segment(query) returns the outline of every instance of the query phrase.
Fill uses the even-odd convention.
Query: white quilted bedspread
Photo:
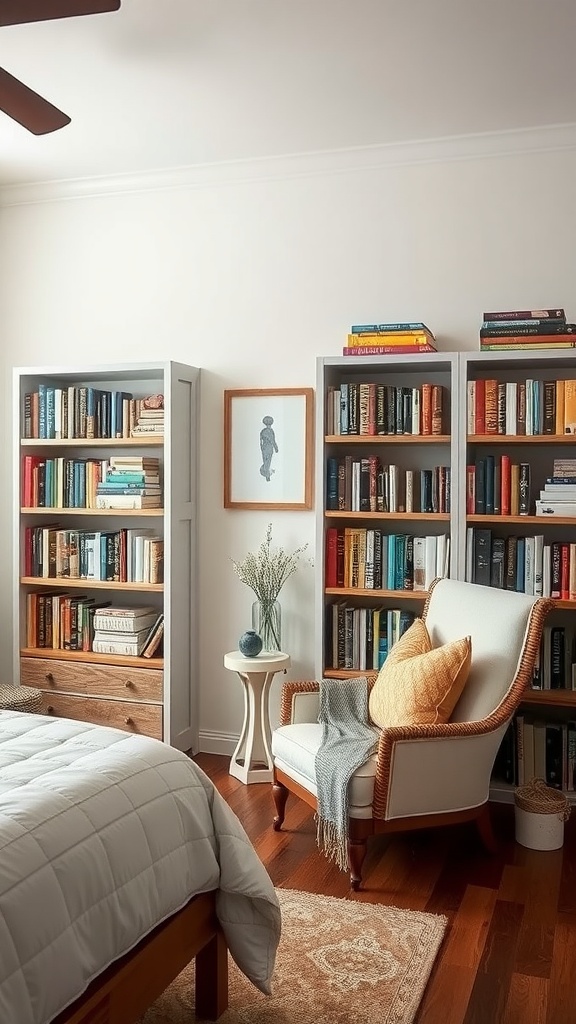
[[[157,925],[183,906],[196,893],[218,888],[217,909],[231,953],[241,969],[262,991],[269,991],[280,927],[280,911],[272,883],[235,815],[196,764],[180,752],[155,740],[69,720],[0,711],[0,1024],[46,1024],[83,992],[91,980]]]

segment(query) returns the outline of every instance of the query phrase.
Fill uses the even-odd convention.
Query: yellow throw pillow
[[[380,671],[369,697],[369,710],[372,721],[380,727],[418,725],[443,723],[448,721],[465,685],[471,666],[471,638],[467,637],[433,648],[424,622],[417,618],[391,650]]]

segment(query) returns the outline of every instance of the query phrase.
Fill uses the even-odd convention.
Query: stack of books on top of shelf
[[[162,495],[160,481],[159,458],[123,455],[110,458],[104,479],[97,484],[96,495],[96,509],[141,509],[162,507]]]
[[[428,327],[422,322],[390,323],[353,325],[347,339],[347,343],[343,350],[343,356],[374,356],[394,354],[404,354],[430,352],[436,352],[436,345],[434,336]]]
[[[576,518],[576,458],[559,458],[554,460],[553,467],[553,477],[547,478],[544,488],[540,490],[540,500],[536,500],[536,516],[558,516],[568,518]]]
[[[158,647],[163,636],[163,614],[150,606],[136,608],[108,607],[98,610],[94,616],[94,635],[91,649],[96,653],[151,657]]]
[[[484,312],[482,326],[480,330],[480,347],[481,351],[534,350],[539,349],[572,348],[576,347],[576,324],[567,323],[564,308],[539,310],[520,310]]]
[[[147,434],[158,435],[164,435],[164,396],[161,394],[154,394],[135,401],[135,413],[134,422],[131,426],[130,433],[132,437],[140,437]]]

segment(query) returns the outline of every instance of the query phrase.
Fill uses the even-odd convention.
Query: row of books
[[[531,468],[529,463],[512,463],[508,455],[488,455],[466,468],[466,514],[505,516],[531,515],[532,510],[531,483]],[[576,464],[572,467],[569,461],[556,460],[560,474],[548,478],[538,492],[539,496],[534,503],[534,513],[540,517],[557,516],[576,519]]]
[[[573,627],[569,629],[564,625],[544,625],[539,650],[536,661],[532,683],[532,689],[545,690],[559,689],[564,690],[576,690],[576,634]]]
[[[135,398],[131,393],[117,390],[104,390],[86,386],[69,386],[58,388],[51,384],[39,383],[37,390],[25,393],[23,416],[24,438],[63,440],[67,439],[126,438],[143,434],[162,433],[164,421],[164,400],[162,395],[152,395]]]
[[[563,600],[576,600],[576,543],[556,542],[544,544],[544,535],[499,537],[489,529],[468,527],[466,534],[466,581],[478,584],[516,591],[537,596],[550,597]]]
[[[148,529],[122,529],[118,531],[97,531],[65,529],[58,524],[25,527],[24,538],[23,567],[25,576],[46,579],[81,579],[110,582],[163,583],[163,539]]]
[[[441,384],[424,383],[418,387],[397,386],[366,382],[351,381],[328,387],[326,431],[328,435],[441,435],[444,429],[445,411],[445,389]]]
[[[94,634],[92,644],[92,650],[97,653],[118,655],[151,657],[157,650],[162,642],[164,626],[164,615],[152,607],[134,609],[101,609],[94,615]]]
[[[30,648],[141,655],[149,658],[158,650],[162,637],[159,627],[164,618],[156,609],[150,607],[133,609],[112,607],[111,601],[98,601],[93,597],[64,593],[32,592],[26,594],[26,646]],[[98,646],[108,634],[114,634],[117,648],[103,650]]]
[[[449,576],[450,540],[447,534],[421,537],[403,534],[387,534],[378,529],[364,529],[352,527],[329,527],[326,532],[325,584],[327,588],[352,588],[372,590],[426,591],[435,577]]]
[[[134,458],[87,459],[58,457],[50,458],[27,454],[22,457],[22,506],[26,508],[81,508],[122,507],[127,508],[150,507],[150,503],[130,503],[128,499],[155,499],[157,508],[161,505],[161,490],[159,460]],[[110,502],[110,498],[121,498],[118,504]],[[106,502],[97,499],[106,498]]]
[[[471,434],[536,435],[558,435],[576,432],[576,379],[560,380],[542,380],[528,379],[524,381],[505,382],[494,379],[480,378],[467,383],[467,433]]]
[[[521,712],[510,723],[496,757],[492,774],[493,780],[516,786],[524,785],[535,778],[543,778],[550,787],[568,792],[574,792],[576,788],[576,721],[549,721],[536,718]]]
[[[329,457],[326,462],[327,479],[326,486],[326,509],[357,512],[397,512],[448,513],[450,509],[450,466],[436,466],[431,469],[413,470],[401,470],[397,464],[383,464],[377,454],[357,459],[349,454],[341,458]]]
[[[480,350],[510,350],[515,349],[575,347],[576,343],[576,325],[567,322],[564,310],[560,308],[543,310],[527,311],[508,311],[485,313],[480,333]]]
[[[325,659],[326,667],[331,669],[377,672],[383,664],[390,649],[414,620],[414,613],[405,610],[394,609],[354,607],[344,602],[334,602],[326,607]]]
[[[390,323],[353,325],[347,338],[347,342],[343,350],[343,356],[375,356],[391,354],[404,354],[436,351],[436,345],[434,335],[423,322],[397,322]]]

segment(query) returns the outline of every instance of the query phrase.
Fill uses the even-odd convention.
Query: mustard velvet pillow
[[[372,721],[380,727],[418,725],[443,723],[448,721],[465,685],[471,666],[471,638],[467,637],[433,648],[424,622],[417,618],[393,647],[380,671],[369,697],[369,710]]]

